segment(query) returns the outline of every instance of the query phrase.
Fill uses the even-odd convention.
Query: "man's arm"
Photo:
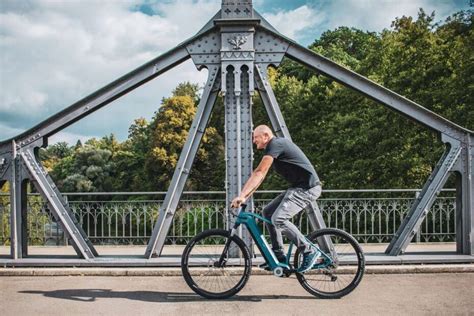
[[[241,204],[245,202],[260,185],[263,181],[271,166],[273,162],[273,157],[269,155],[265,155],[256,169],[254,170],[242,189],[240,195],[232,200],[232,208],[238,208]]]

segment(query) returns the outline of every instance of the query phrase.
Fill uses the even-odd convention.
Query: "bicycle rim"
[[[182,270],[184,278],[193,291],[202,296],[209,298],[225,298],[233,295],[242,289],[249,277],[251,264],[248,249],[240,238],[234,236],[230,241],[229,247],[224,256],[225,260],[224,265],[219,266],[219,260],[223,252],[226,242],[229,238],[229,232],[224,230],[210,230],[199,234],[191,240],[184,250],[182,260]]]
[[[309,238],[319,249],[323,248],[320,242],[325,238],[331,240],[334,247],[334,254],[326,253],[335,263],[325,266],[328,262],[327,259],[321,259],[324,261],[316,263],[315,268],[303,274],[296,273],[297,279],[308,292],[320,298],[339,298],[348,294],[354,290],[361,281],[365,267],[365,261],[363,253],[357,241],[351,236],[345,232],[337,229],[323,229],[312,234]],[[299,263],[302,262],[302,253],[298,250],[295,254],[295,267],[299,267]]]

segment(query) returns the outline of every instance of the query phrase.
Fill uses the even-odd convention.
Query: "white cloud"
[[[221,6],[221,1],[211,0],[180,0],[178,1],[159,3],[152,5],[152,8],[169,21],[172,21],[179,29],[179,33],[182,41],[194,35],[217,13]]]
[[[65,142],[71,145],[75,145],[79,139],[82,143],[85,143],[88,139],[95,138],[100,139],[103,135],[99,136],[95,135],[88,135],[80,134],[65,132],[61,131],[51,137],[48,141],[49,144],[54,144],[60,142]]]
[[[304,31],[322,22],[325,16],[323,12],[319,12],[312,8],[306,5],[304,5],[293,10],[287,11],[281,11],[274,13],[264,13],[263,16],[267,21],[281,33],[289,38],[298,40],[298,38],[302,36]]]
[[[130,10],[138,1],[109,1],[97,2],[32,0],[27,2],[3,0],[0,12],[0,113],[7,113],[8,121],[0,116],[0,122],[5,126],[18,126],[24,129],[16,129],[0,127],[2,139],[14,136],[56,113],[144,63],[169,50],[195,33],[218,9],[220,4],[215,1],[180,1],[156,6],[160,15],[148,15]],[[161,77],[120,99],[67,129],[68,135],[95,135],[113,132],[125,137],[130,122],[140,116],[152,116],[163,96],[168,96],[177,83],[186,80],[203,84],[206,72],[199,73],[190,62],[182,66]],[[178,14],[181,10],[186,13],[183,20]],[[194,16],[195,11],[202,13]]]
[[[453,2],[447,1],[417,0],[400,0],[396,1],[386,0],[379,1],[371,0],[334,0],[329,2],[329,6],[324,10],[328,12],[327,21],[327,28],[333,29],[339,26],[346,26],[359,28],[363,30],[376,31],[381,31],[385,28],[389,28],[392,22],[396,17],[409,16],[417,17],[419,9],[422,8],[429,14],[435,10],[437,19],[442,19],[454,11],[456,6]]]

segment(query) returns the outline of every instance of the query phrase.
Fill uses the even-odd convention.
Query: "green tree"
[[[65,158],[53,168],[52,176],[58,183],[59,188],[63,191],[72,192],[87,192],[98,191],[102,192],[111,191],[113,187],[113,175],[115,171],[114,164],[111,158],[112,154],[110,150],[97,148],[90,145],[86,145],[76,149],[73,155]]]
[[[128,138],[122,145],[122,149],[116,154],[116,161],[118,189],[124,191],[144,191],[148,189],[145,179],[147,179],[146,169],[144,167],[147,153],[149,152],[149,134],[150,130],[148,122],[143,118],[135,119],[129,129]]]
[[[49,146],[45,149],[42,148],[39,152],[39,157],[41,161],[43,166],[48,172],[52,171],[55,165],[59,163],[59,161],[73,154],[73,147],[69,146],[66,142],[59,142]]]
[[[150,140],[151,147],[146,159],[145,168],[149,177],[148,182],[154,187],[163,190],[167,188],[179,158],[179,155],[185,143],[190,128],[196,112],[196,106],[191,97],[187,95],[183,96],[176,96],[166,99],[158,111],[150,126],[151,127]],[[213,163],[223,152],[222,143],[216,130],[212,127],[208,127],[204,135],[194,163],[194,169],[196,170],[188,180],[187,187],[193,189],[206,186],[210,183],[204,179],[207,172],[213,170]]]
[[[192,98],[194,103],[196,104],[198,103],[200,98],[199,95],[199,91],[200,89],[198,84],[194,84],[189,82],[185,82],[183,83],[179,83],[177,87],[172,91],[172,96],[188,96]]]

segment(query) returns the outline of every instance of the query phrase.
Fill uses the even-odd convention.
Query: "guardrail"
[[[97,193],[63,193],[72,210],[93,243],[121,245],[126,244],[146,244],[150,236],[157,217],[159,208],[166,192],[99,192]],[[327,226],[340,228],[354,235],[361,243],[382,243],[389,242],[409,210],[419,190],[388,190],[326,190],[318,202]],[[185,192],[180,202],[172,225],[167,238],[167,243],[176,244],[184,244],[197,233],[203,230],[213,228],[225,228],[226,219],[225,204],[225,192],[215,191],[205,192]],[[443,194],[437,198],[417,235],[413,238],[418,242],[442,242],[455,241],[456,227],[455,198],[452,190],[444,190]],[[56,222],[43,199],[38,194],[29,194],[28,199],[28,221],[29,245],[62,245],[68,242],[60,226]],[[9,244],[10,238],[9,218],[10,214],[9,194],[0,194],[0,244]],[[255,194],[255,211],[260,212],[266,203],[282,191],[260,191]],[[304,233],[310,232],[310,227],[306,216],[302,216],[300,223],[296,223]],[[261,227],[266,234],[265,227]]]

